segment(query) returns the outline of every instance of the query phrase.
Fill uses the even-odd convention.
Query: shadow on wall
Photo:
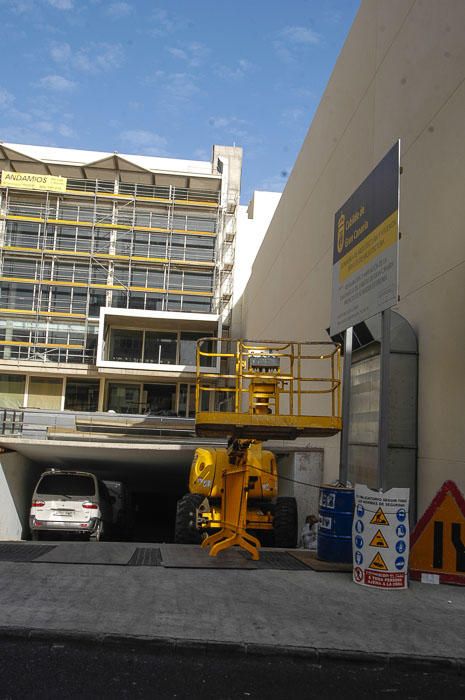
[[[28,518],[33,490],[42,471],[37,465],[15,452],[7,452],[0,455],[0,540],[12,540],[16,541],[29,538],[29,529]]]

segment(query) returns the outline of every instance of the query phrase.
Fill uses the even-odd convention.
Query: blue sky
[[[210,160],[212,144],[239,145],[244,148],[242,203],[246,203],[254,189],[281,191],[286,181],[357,10],[360,0],[177,0],[0,0],[0,16],[2,20],[2,71],[0,75],[0,141]]]

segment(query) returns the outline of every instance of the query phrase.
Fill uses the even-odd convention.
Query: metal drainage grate
[[[2,544],[0,547],[0,561],[30,562],[33,561],[42,555],[47,553],[55,548],[55,545],[32,545],[10,544]]]
[[[156,548],[137,548],[129,561],[127,565],[130,566],[160,566],[162,561],[160,549]]]
[[[254,562],[258,569],[279,570],[307,570],[311,569],[305,564],[286,552],[280,552],[260,551],[260,559],[256,562]],[[243,552],[244,556],[248,557],[249,555]]]

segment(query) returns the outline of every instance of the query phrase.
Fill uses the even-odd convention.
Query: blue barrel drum
[[[317,557],[321,560],[331,562],[352,563],[352,526],[354,507],[354,488],[324,485],[320,489],[319,518],[317,544]]]

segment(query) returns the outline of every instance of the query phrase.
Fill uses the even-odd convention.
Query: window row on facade
[[[187,382],[158,382],[101,380],[97,379],[63,378],[47,376],[29,376],[17,374],[0,374],[0,409],[20,409],[24,408],[53,410],[88,411],[92,412],[100,410],[124,414],[143,414],[156,416],[191,417],[195,416],[195,384]]]
[[[176,199],[182,201],[189,201],[216,203],[219,201],[219,192],[214,190],[210,191],[174,186],[156,186],[137,183],[130,183],[112,180],[81,179],[67,178],[67,190],[95,193],[104,193],[106,194],[117,193],[134,197],[164,199]]]
[[[136,208],[128,205],[104,204],[94,205],[78,203],[69,203],[58,200],[53,203],[48,203],[43,200],[39,203],[12,200],[5,209],[6,216],[17,216],[34,218],[70,221],[88,224],[120,225],[127,227],[158,228],[168,230],[194,231],[216,233],[218,218],[216,213],[207,212],[203,215],[199,213],[174,213],[161,209]]]
[[[26,258],[12,255],[4,254],[0,270],[1,276],[28,279],[37,282],[41,280],[60,281],[86,284],[119,285],[130,287],[159,288],[169,290],[179,290],[209,292],[213,292],[213,271],[201,272],[186,270],[176,270],[167,265],[161,266],[146,266],[134,263],[130,266],[118,264],[109,265],[99,261],[70,261],[57,258],[52,259]]]
[[[212,296],[206,297],[199,295],[179,294],[125,290],[106,291],[89,288],[73,287],[7,282],[1,282],[0,287],[0,308],[18,311],[34,311],[42,313],[82,314],[94,318],[99,316],[100,308],[106,306],[132,309],[166,311],[188,311],[202,313],[212,313],[213,301]]]
[[[110,255],[118,255],[181,260],[186,261],[213,262],[215,257],[215,238],[207,236],[195,236],[179,234],[161,234],[117,231],[113,233],[110,229],[44,224],[29,222],[7,221],[2,245],[40,250],[58,250]]]

